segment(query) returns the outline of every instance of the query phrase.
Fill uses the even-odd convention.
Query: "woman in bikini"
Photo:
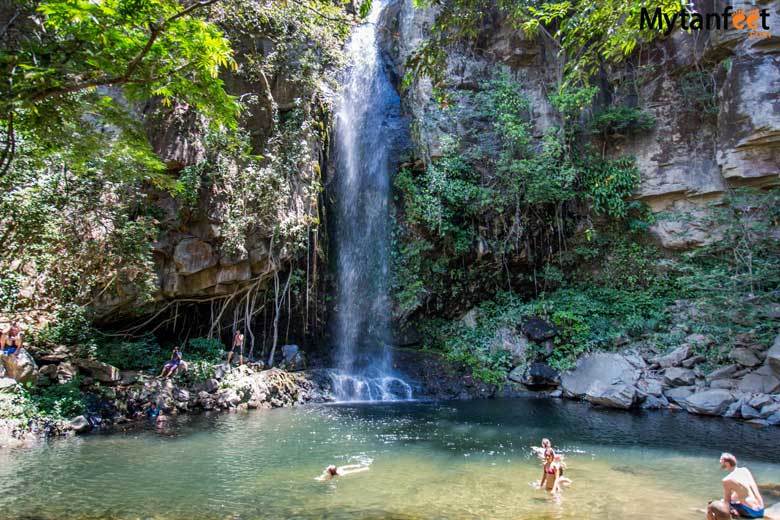
[[[559,493],[562,484],[561,480],[562,472],[560,463],[555,461],[556,454],[552,448],[548,448],[544,454],[544,461],[542,478],[539,483],[539,488],[544,488],[553,494]]]

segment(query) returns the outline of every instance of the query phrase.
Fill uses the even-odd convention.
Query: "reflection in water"
[[[776,442],[777,430],[761,430],[736,422],[664,413],[640,414],[600,411],[576,403],[529,399],[519,400],[326,406],[196,418],[172,424],[175,436],[160,435],[152,429],[127,435],[97,436],[54,442],[42,448],[0,453],[0,516],[4,519],[164,519],[169,520],[297,518],[380,518],[415,519],[506,518],[536,520],[655,518],[672,520],[699,519],[702,515],[693,511],[720,493],[718,455],[724,448],[734,451],[755,473],[759,482],[780,483],[780,447]],[[529,449],[547,435],[566,455],[568,476],[575,482],[557,501],[530,485],[541,477],[541,467]],[[370,471],[328,482],[314,480],[328,464],[344,465],[371,461]]]

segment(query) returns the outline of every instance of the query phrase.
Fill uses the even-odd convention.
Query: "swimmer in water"
[[[546,450],[550,449],[552,448],[551,441],[547,438],[543,438],[541,442],[541,447],[536,446],[532,446],[532,451],[542,460],[544,460]]]
[[[320,476],[315,480],[324,481],[330,480],[336,477],[345,476],[350,474],[368,471],[370,467],[360,464],[352,464],[354,465],[349,465],[337,467],[334,465],[329,465]]]

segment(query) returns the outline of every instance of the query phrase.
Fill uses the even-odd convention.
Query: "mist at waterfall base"
[[[332,375],[334,395],[339,401],[411,399],[412,389],[392,368],[392,356],[387,344],[392,343],[389,322],[391,312],[388,297],[388,269],[390,226],[390,175],[397,163],[398,151],[406,135],[407,127],[401,113],[399,96],[393,85],[383,62],[378,40],[378,22],[384,7],[384,1],[375,1],[365,23],[354,30],[345,50],[350,66],[344,71],[342,87],[335,114],[333,152],[335,171],[334,187],[337,288],[333,333],[336,346],[335,369]]]

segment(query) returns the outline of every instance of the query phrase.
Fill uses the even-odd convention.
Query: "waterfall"
[[[349,66],[344,72],[342,87],[335,114],[333,151],[335,170],[335,242],[337,265],[337,289],[335,313],[336,370],[332,376],[335,396],[341,401],[411,399],[411,388],[392,370],[391,335],[389,323],[391,311],[388,295],[388,270],[390,227],[390,173],[397,164],[398,148],[407,131],[400,109],[400,99],[389,77],[382,59],[378,38],[378,20],[386,2],[374,0],[366,22],[355,29],[346,47]]]

